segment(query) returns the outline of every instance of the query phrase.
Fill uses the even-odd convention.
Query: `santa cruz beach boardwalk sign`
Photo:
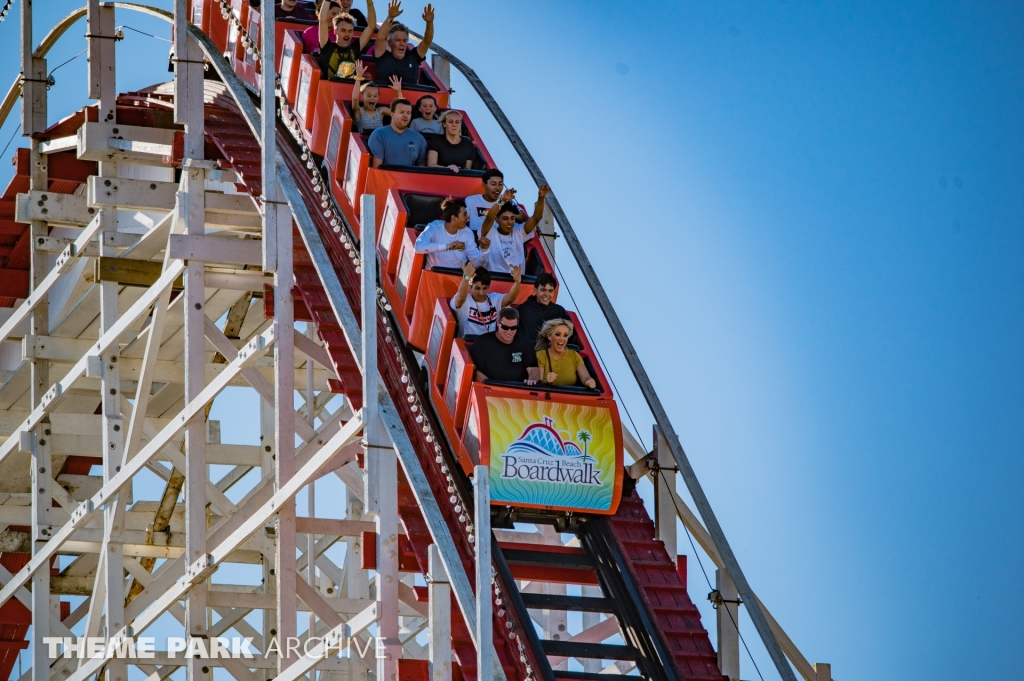
[[[473,410],[481,420],[478,427],[481,434],[481,463],[489,466],[492,504],[510,504],[548,509],[576,510],[594,513],[614,513],[618,505],[622,476],[622,455],[621,428],[613,402],[604,400],[565,399],[559,394],[560,401],[525,399],[490,392],[476,396],[486,407]]]

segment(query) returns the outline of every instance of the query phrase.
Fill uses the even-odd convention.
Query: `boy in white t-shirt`
[[[504,186],[504,177],[502,172],[495,168],[485,170],[482,177],[483,193],[469,196],[465,199],[469,216],[469,228],[478,234],[487,212],[500,197]],[[519,213],[516,219],[517,222],[524,222],[528,217],[525,212],[520,209]]]
[[[458,323],[457,337],[478,336],[495,330],[497,318],[501,309],[510,305],[514,302],[519,292],[521,280],[519,269],[514,269],[511,273],[514,283],[510,291],[506,294],[488,292],[491,281],[491,274],[484,268],[476,268],[472,262],[467,262],[463,267],[464,276],[456,295],[449,303]]]
[[[479,233],[478,243],[483,256],[484,266],[493,272],[509,273],[513,267],[521,269],[525,267],[525,242],[536,236],[536,228],[543,215],[545,197],[550,191],[548,185],[540,187],[533,214],[522,226],[516,223],[519,207],[512,200],[515,190],[506,190],[502,196],[487,212]]]
[[[428,224],[415,243],[415,253],[426,254],[426,268],[439,267],[460,268],[467,262],[479,263],[481,255],[476,245],[476,237],[466,226],[468,219],[465,203],[462,199],[448,198],[442,204],[441,218]]]

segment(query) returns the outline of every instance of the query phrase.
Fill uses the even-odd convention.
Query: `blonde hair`
[[[567,327],[570,338],[574,332],[574,325],[567,319],[553,319],[544,322],[538,333],[538,337],[535,350],[545,350],[551,347],[551,342],[550,337],[556,327],[563,326]]]
[[[439,119],[442,125],[446,125],[447,120],[450,116],[455,115],[459,117],[461,122],[464,118],[461,112],[457,110],[452,109],[448,109],[440,115]]]

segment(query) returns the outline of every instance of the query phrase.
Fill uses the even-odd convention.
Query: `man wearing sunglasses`
[[[518,333],[520,320],[518,312],[514,308],[506,307],[500,311],[496,330],[478,337],[469,350],[475,366],[475,380],[480,381],[488,380],[521,383],[533,386],[539,381],[540,375],[533,343],[523,334]]]

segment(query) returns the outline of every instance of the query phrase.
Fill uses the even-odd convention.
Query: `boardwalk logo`
[[[573,440],[565,440],[553,426],[553,420],[545,415],[542,423],[534,423],[525,428],[521,435],[508,446],[503,456],[502,478],[545,482],[568,485],[600,486],[602,482],[596,459],[588,454],[588,445],[592,438],[591,434],[584,429],[575,434],[582,447]]]
[[[545,402],[502,396],[487,396],[486,449],[491,482],[491,498],[494,503],[530,506],[538,508],[607,511],[611,509],[616,489],[616,472],[621,463],[613,411],[605,405]]]

